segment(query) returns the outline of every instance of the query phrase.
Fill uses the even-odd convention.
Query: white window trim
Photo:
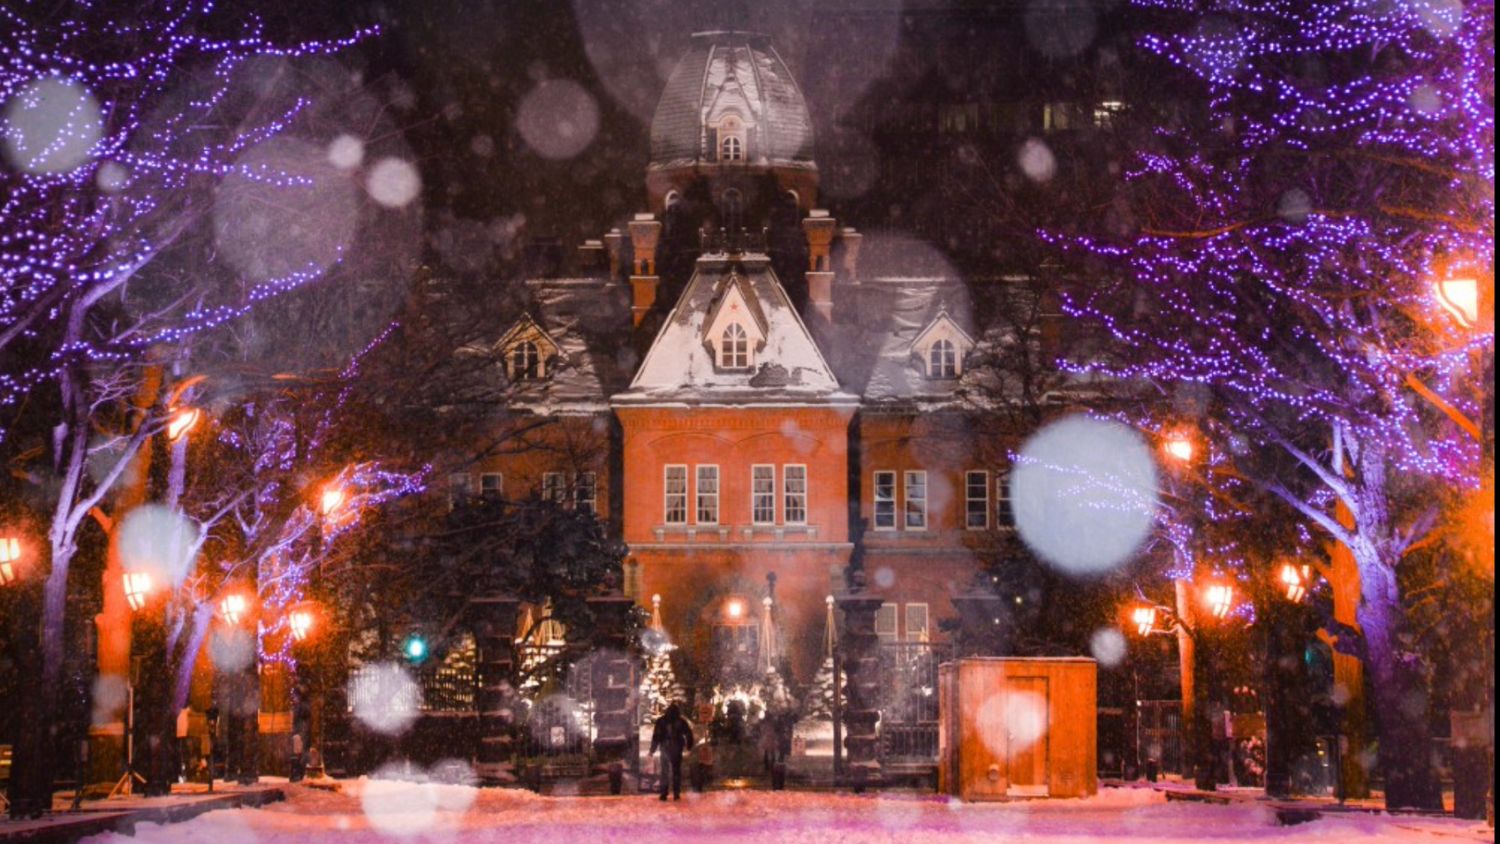
[[[809,474],[806,464],[783,464],[782,471],[782,514],[784,523],[790,525],[808,525],[810,490]],[[794,520],[790,516],[791,510],[787,506],[788,501],[792,494],[789,488],[789,474],[787,470],[795,468],[801,469],[802,479],[801,503],[802,519]]]
[[[927,347],[927,373],[929,378],[935,379],[950,380],[958,377],[961,373],[961,366],[959,362],[958,346],[954,341],[945,337],[938,337]],[[952,372],[947,371],[948,357],[951,356]]]
[[[543,500],[563,505],[567,503],[568,498],[564,473],[553,471],[543,472],[541,491]]]
[[[905,604],[902,609],[902,618],[905,629],[905,641],[911,641],[926,642],[930,640],[931,623],[930,606],[925,602],[911,602]],[[921,630],[921,638],[913,638],[911,624],[911,610],[921,607],[924,624]]]
[[[678,525],[688,523],[688,506],[691,491],[688,487],[689,475],[687,464],[664,464],[663,469],[663,524]],[[679,522],[670,520],[671,508],[670,474],[673,469],[682,469],[683,489],[681,493],[682,499],[682,518]]]
[[[872,475],[872,519],[873,529],[879,531],[898,531],[901,521],[901,509],[899,505],[898,485],[899,473],[894,470],[875,470]],[[892,514],[892,523],[887,526],[881,526],[879,516],[879,506],[882,501],[879,497],[880,481],[880,475],[890,475],[890,502]]]
[[[995,474],[995,494],[994,509],[996,526],[1003,528],[1014,528],[1014,503],[1010,496],[1008,487],[1010,476],[1010,469],[1005,470],[997,470]],[[1002,519],[1001,507],[1003,501],[1011,511],[1011,519]]]
[[[930,490],[928,474],[927,470],[904,470],[902,476],[902,494],[901,523],[904,530],[916,532],[922,532],[928,530],[929,518],[928,498]],[[910,521],[910,510],[911,500],[910,493],[912,475],[921,475],[921,481],[922,495],[919,500],[921,504],[921,525],[913,526]]]
[[[966,530],[988,530],[991,524],[990,474],[987,470],[967,470],[964,477],[965,499],[965,509],[964,514],[965,526]],[[976,500],[971,497],[973,486],[970,479],[974,475],[979,475],[983,479],[981,485],[984,497],[978,500],[982,502],[981,512],[984,518],[983,524],[977,526],[970,523],[970,516],[973,511],[972,506]]]
[[[777,492],[775,464],[754,464],[751,466],[752,472],[750,494],[750,507],[752,524],[762,526],[776,525],[777,515]],[[762,520],[757,518],[758,511],[755,472],[759,469],[770,469],[771,482],[769,491],[771,516],[770,520]]]
[[[718,344],[718,365],[720,369],[732,371],[746,371],[754,368],[754,342],[750,333],[741,322],[736,320],[726,323],[720,333]],[[736,340],[743,345],[743,365],[735,362],[735,350],[733,344]],[[738,329],[739,336],[731,341],[730,332]]]
[[[718,464],[696,464],[693,476],[694,486],[693,505],[694,524],[714,526],[721,524],[720,500],[722,488],[722,480]],[[714,480],[713,505],[714,517],[713,521],[704,521],[700,519],[701,508],[700,500],[704,494],[700,488],[702,477],[701,472],[706,469],[712,469]]]
[[[485,472],[479,474],[479,488],[481,497],[486,494],[485,485],[486,479],[491,478],[497,479],[496,487],[493,491],[495,498],[503,498],[504,492],[504,477],[503,473],[495,472]]]

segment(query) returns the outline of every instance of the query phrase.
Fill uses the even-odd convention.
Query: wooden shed
[[[965,658],[940,666],[939,791],[972,801],[1038,797],[1084,797],[1097,792],[1096,683],[1097,667],[1094,659],[1079,657],[1057,658]]]

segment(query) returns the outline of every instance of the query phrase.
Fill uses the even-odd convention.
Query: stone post
[[[590,662],[596,735],[594,742],[594,779],[607,783],[611,793],[620,794],[626,787],[629,754],[635,742],[636,666],[630,655],[630,615],[636,606],[634,601],[619,593],[587,599],[595,617],[597,650]]]
[[[470,604],[477,652],[478,689],[476,699],[479,723],[479,744],[476,757],[476,774],[483,785],[511,785],[517,781],[514,768],[516,690],[513,684],[515,673],[514,642],[519,601],[510,597],[492,596],[474,599]]]
[[[882,603],[880,598],[861,590],[836,596],[836,605],[843,614],[843,624],[839,639],[847,698],[841,714],[846,753],[846,768],[858,793],[865,787],[879,784],[881,772],[876,724],[879,719],[880,674],[879,667],[879,641],[875,631],[876,615]]]
[[[613,279],[618,279],[621,273],[621,263],[623,256],[624,235],[616,228],[611,228],[609,232],[602,238],[608,259],[609,277]]]
[[[842,269],[848,283],[858,283],[858,265],[861,243],[864,236],[851,227],[844,227],[840,234],[840,240],[842,244],[843,265]]]

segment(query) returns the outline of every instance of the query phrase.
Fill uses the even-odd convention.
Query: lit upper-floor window
[[[909,470],[904,473],[905,521],[904,525],[907,530],[926,530],[928,515],[927,472],[922,470]]]
[[[808,492],[807,469],[806,465],[788,464],[783,467],[784,492],[783,513],[785,523],[794,525],[805,524],[807,520],[807,506]]]
[[[685,524],[687,520],[687,499],[688,489],[687,466],[679,464],[664,466],[664,524]]]
[[[892,530],[897,529],[896,473],[892,471],[875,471],[873,481],[874,527],[878,530]]]
[[[770,525],[775,523],[776,511],[775,472],[773,465],[754,465],[752,469],[752,523],[760,525]]]
[[[917,363],[928,378],[938,380],[959,378],[963,373],[966,354],[975,347],[975,342],[945,310],[941,310],[937,315],[915,338],[911,348]]]
[[[715,128],[717,143],[715,153],[720,161],[740,161],[745,159],[745,123],[735,114],[727,114],[720,120]]]
[[[712,465],[699,465],[696,469],[696,523],[706,525],[719,524],[719,467]]]
[[[531,380],[540,376],[540,351],[538,346],[534,341],[526,340],[516,344],[510,351],[509,368],[510,377],[514,380]]]
[[[719,346],[719,364],[722,369],[745,369],[750,367],[750,347],[748,335],[742,326],[738,323],[730,323],[722,333]]]

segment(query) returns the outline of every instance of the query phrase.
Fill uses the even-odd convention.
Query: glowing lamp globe
[[[1206,586],[1204,598],[1210,612],[1214,618],[1221,619],[1226,618],[1233,608],[1234,598],[1233,587],[1227,584],[1217,583]]]
[[[424,638],[415,634],[408,637],[403,644],[402,653],[407,660],[412,663],[420,663],[428,657],[428,645]]]
[[[139,611],[145,606],[154,587],[153,580],[148,572],[126,572],[123,577],[124,592],[129,608],[133,611]]]
[[[1480,297],[1478,280],[1471,277],[1457,277],[1442,280],[1434,283],[1434,290],[1438,303],[1446,310],[1465,328],[1471,328],[1478,323],[1480,315]]]
[[[744,617],[746,608],[744,602],[739,599],[733,599],[725,604],[725,613],[727,617],[733,620],[737,620]]]
[[[319,503],[320,511],[325,517],[333,515],[345,502],[346,495],[342,487],[335,485],[330,485],[323,490],[320,496]]]
[[[1169,436],[1162,444],[1163,452],[1172,460],[1183,463],[1191,462],[1195,453],[1195,448],[1192,438],[1184,434],[1178,433]]]

